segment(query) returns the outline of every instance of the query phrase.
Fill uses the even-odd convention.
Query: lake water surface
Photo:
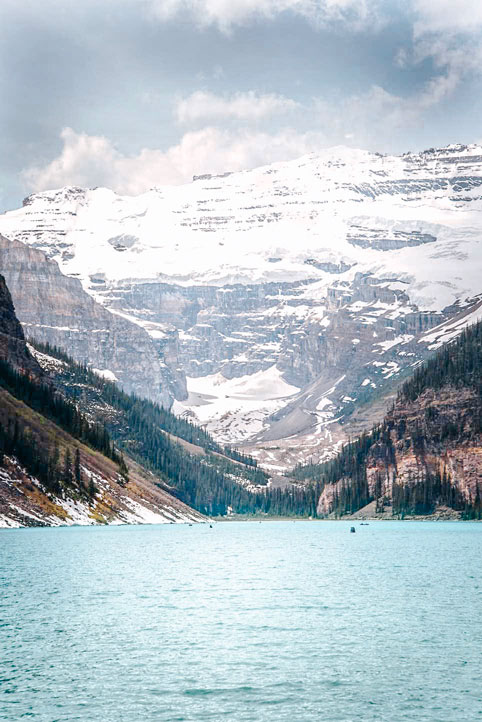
[[[0,720],[34,719],[43,722],[159,722],[219,720],[259,722],[380,721],[455,722],[482,719],[482,524],[458,522],[379,522],[357,527],[353,535],[347,522],[233,522],[214,525],[3,530],[0,534]]]

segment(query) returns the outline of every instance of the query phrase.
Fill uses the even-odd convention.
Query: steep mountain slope
[[[23,330],[16,316],[10,292],[6,284],[4,277],[0,275],[0,361],[8,362],[15,371],[21,370],[33,379],[39,379],[45,377],[40,367],[30,353],[26,345]]]
[[[113,383],[101,377],[90,369],[75,362],[60,350],[37,344],[32,353],[57,387],[84,409],[93,421],[99,422],[107,428],[119,447],[144,466],[155,472],[167,484],[170,491],[203,513],[214,515],[257,513],[312,515],[316,508],[316,495],[286,480],[272,479],[262,470],[257,468],[255,461],[228,447],[223,448],[204,430],[149,401],[125,394]]]
[[[68,347],[72,355],[79,361],[89,361],[97,368],[118,381],[127,390],[161,402],[169,406],[172,402],[172,388],[180,398],[185,394],[185,375],[178,370],[177,347],[177,335],[172,332],[164,334],[162,340],[154,340],[144,329],[124,318],[112,314],[83,290],[79,280],[61,273],[56,262],[48,259],[45,254],[18,241],[11,241],[0,235],[0,266],[13,297],[18,317],[27,335],[63,347]]]
[[[434,358],[416,370],[412,378],[402,386],[396,402],[380,425],[354,442],[347,444],[335,459],[323,465],[311,465],[297,468],[294,473],[298,479],[316,479],[324,485],[318,507],[319,515],[358,513],[360,517],[417,514],[463,515],[467,518],[482,518],[481,492],[482,474],[482,321],[466,330],[455,340],[440,350]]]
[[[48,254],[66,274],[78,278],[87,292],[111,311],[141,325],[155,340],[167,323],[179,330],[181,366],[187,375],[188,398],[184,400],[174,388],[175,411],[201,421],[220,441],[240,444],[276,470],[308,455],[321,459],[345,440],[346,423],[354,409],[375,399],[376,415],[384,409],[380,401],[397,379],[401,379],[432,351],[437,339],[428,332],[456,316],[475,312],[481,300],[482,147],[456,146],[396,157],[338,148],[247,172],[200,177],[187,186],[158,188],[137,197],[120,197],[106,189],[65,188],[29,196],[21,209],[0,216],[0,231]]]
[[[2,432],[2,462],[0,466],[0,527],[106,524],[192,522],[205,520],[202,516],[163,489],[154,476],[128,459],[128,480],[127,485],[116,463],[85,445],[11,395],[0,389],[0,421],[3,429],[12,428],[16,419],[27,439],[27,445],[30,450],[28,457],[23,451],[19,462],[19,437],[10,448],[6,436]],[[37,466],[39,448],[51,449],[50,462],[54,459],[55,450],[58,448],[60,475],[59,486],[49,486],[30,465],[29,461],[34,460]],[[74,458],[79,449],[81,484],[76,482]],[[72,468],[70,475],[65,472],[66,456],[70,453]],[[20,436],[20,443],[24,449],[24,437]]]
[[[154,475],[147,472],[130,459],[125,460],[114,447],[105,428],[82,415],[73,403],[64,400],[27,348],[21,327],[15,315],[13,305],[4,278],[0,275],[0,526],[28,526],[69,524],[165,522],[202,520],[200,515],[161,488],[162,482]]]

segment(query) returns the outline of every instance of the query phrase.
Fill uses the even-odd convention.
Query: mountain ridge
[[[125,459],[114,446],[105,427],[100,425],[96,419],[88,419],[73,402],[64,398],[28,348],[4,278],[0,274],[0,527],[67,525],[76,524],[194,522],[205,518],[161,488],[158,479],[129,458]]]
[[[184,378],[177,373],[176,342],[175,337],[160,348],[144,329],[126,319],[111,313],[84,291],[79,280],[61,273],[57,263],[47,258],[43,252],[18,241],[8,239],[0,234],[0,265],[15,301],[16,312],[27,335],[51,344],[69,348],[72,355],[80,362],[88,361],[101,371],[106,371],[129,391],[141,394],[169,406],[173,401],[169,385],[177,389],[177,396],[184,396]],[[139,371],[137,360],[142,355],[142,370]]]
[[[223,443],[239,445],[279,472],[305,456],[327,457],[345,437],[343,427],[356,406],[378,396],[433,352],[431,331],[466,313],[468,319],[480,301],[482,194],[482,147],[455,145],[416,154],[389,156],[340,148],[248,171],[204,177],[184,186],[158,188],[136,197],[122,197],[107,189],[62,189],[29,196],[23,209],[0,216],[0,231],[57,259],[63,272],[80,280],[85,290],[109,311],[141,326],[156,341],[169,325],[178,335],[178,367],[187,379],[187,393],[171,388],[176,412],[203,423]],[[252,387],[270,384],[275,376],[279,382],[272,398],[253,397]],[[230,393],[233,379],[239,380],[235,394]]]
[[[434,515],[443,518],[482,518],[482,508],[480,496],[482,445],[482,321],[465,328],[459,336],[443,347],[426,363],[418,367],[412,377],[403,384],[394,403],[380,425],[346,445],[334,460],[321,465],[300,466],[293,471],[296,478],[317,480],[323,486],[318,505],[318,512],[321,517],[354,515],[358,518],[381,518]]]

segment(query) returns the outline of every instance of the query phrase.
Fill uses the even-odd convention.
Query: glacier
[[[482,255],[482,145],[454,145],[395,157],[341,147],[247,171],[199,177],[187,185],[154,188],[136,197],[120,196],[107,188],[85,189],[70,187],[33,194],[26,199],[22,208],[0,215],[0,233],[37,249],[58,263],[63,274],[80,280],[84,290],[108,311],[142,327],[159,346],[167,335],[177,334],[179,371],[187,379],[187,393],[174,392],[174,410],[202,423],[222,441],[241,446],[278,471],[305,458],[326,458],[361,424],[370,422],[389,404],[398,383],[435,348],[480,315]]]

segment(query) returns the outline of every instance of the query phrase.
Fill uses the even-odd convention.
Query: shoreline
[[[269,517],[261,518],[253,516],[248,517],[243,515],[236,516],[231,514],[229,517],[212,517],[212,521],[222,523],[239,522],[237,521],[257,523],[279,521],[302,522],[338,522],[343,521],[360,524],[374,522],[389,522],[412,521],[439,522],[481,522],[482,519],[463,519],[458,516],[450,517],[434,516],[405,516],[404,518],[390,517],[378,518],[380,517],[360,517],[346,516],[339,518],[315,518],[293,517]]]
[[[340,518],[314,518],[277,516],[260,518],[255,516],[234,515],[227,517],[209,517],[202,521],[161,523],[145,523],[103,524],[72,524],[58,525],[38,524],[15,526],[0,525],[0,533],[9,530],[17,531],[21,529],[76,529],[141,527],[160,526],[188,526],[240,522],[246,523],[295,522],[303,523],[344,522],[354,525],[368,525],[369,523],[392,522],[476,522],[482,522],[482,519],[463,519],[459,517],[433,516],[407,516],[403,518],[389,517],[380,518],[372,517],[356,518],[348,516]]]

